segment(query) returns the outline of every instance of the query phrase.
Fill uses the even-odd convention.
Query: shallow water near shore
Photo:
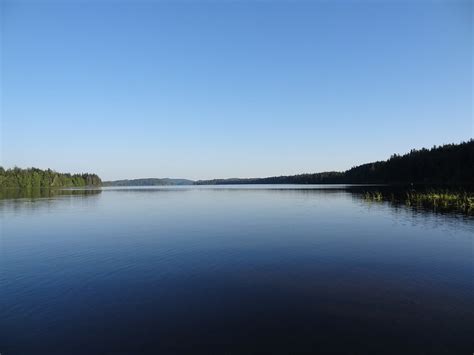
[[[364,354],[373,353],[472,353],[474,321],[473,252],[474,218],[458,214],[440,214],[383,203],[369,203],[349,186],[278,185],[200,186],[133,188],[105,188],[101,190],[75,190],[29,196],[18,195],[0,200],[1,241],[0,354],[67,354],[202,353],[298,353],[331,352]]]

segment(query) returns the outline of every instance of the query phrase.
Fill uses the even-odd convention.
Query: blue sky
[[[20,1],[2,0],[2,69],[1,166],[33,166],[71,172],[96,172],[104,179],[151,177],[182,177],[193,178],[265,176],[346,169],[361,163],[388,158],[393,153],[404,153],[411,149],[467,140],[473,136],[472,95],[472,6],[470,1],[77,1]]]

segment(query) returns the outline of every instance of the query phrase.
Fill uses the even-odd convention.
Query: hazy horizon
[[[470,1],[433,2],[424,0],[379,2],[240,1],[219,3],[214,1],[105,1],[39,2],[6,0],[1,3],[1,70],[1,165],[7,168],[12,166],[48,168],[63,172],[94,172],[104,180],[144,178],[168,178],[203,179],[242,177],[260,177],[346,170],[356,165],[389,158],[393,153],[402,154],[414,149],[470,140],[473,135],[472,97],[472,5]]]

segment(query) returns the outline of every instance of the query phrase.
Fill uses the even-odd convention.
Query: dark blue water
[[[47,198],[0,200],[1,241],[0,350],[1,355],[26,354],[73,354],[202,353],[233,354],[262,353],[424,353],[471,354],[474,350],[473,218],[455,215],[441,215],[378,203],[368,203],[352,192],[341,189],[254,187],[112,189],[90,194],[59,195]]]

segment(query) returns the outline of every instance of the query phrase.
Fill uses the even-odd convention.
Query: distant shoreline
[[[0,188],[44,188],[118,186],[178,186],[201,185],[231,185],[254,184],[268,185],[275,184],[315,185],[338,184],[373,184],[465,186],[474,184],[474,139],[456,144],[449,144],[429,149],[412,150],[404,155],[393,155],[387,160],[363,164],[342,172],[333,171],[282,176],[275,176],[260,178],[239,178],[200,180],[169,178],[151,178],[116,180],[103,182],[97,174],[84,173],[80,174],[59,173],[51,169],[43,170],[35,168],[22,169],[17,167],[6,170],[0,166]]]
[[[449,144],[429,149],[413,150],[404,155],[392,155],[388,160],[363,164],[342,172],[332,171],[326,172],[256,178],[236,178],[201,180],[175,179],[168,178],[158,179],[153,178],[109,181],[104,182],[103,186],[143,186],[148,185],[152,186],[165,185],[226,185],[249,184],[376,184],[408,185],[413,184],[464,185],[474,184],[474,139],[469,141],[458,144]]]

